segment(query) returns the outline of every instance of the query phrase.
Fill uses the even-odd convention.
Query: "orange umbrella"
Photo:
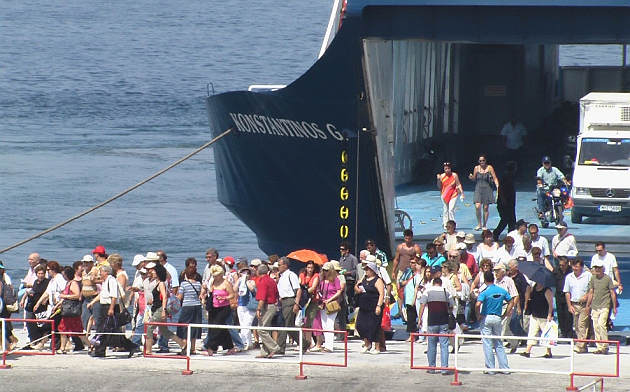
[[[305,263],[311,260],[317,264],[322,265],[326,262],[328,262],[328,259],[326,255],[318,253],[312,250],[302,249],[303,250],[298,250],[291,253],[287,255],[288,258],[300,261]]]

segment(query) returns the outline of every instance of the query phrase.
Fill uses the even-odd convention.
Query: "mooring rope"
[[[20,246],[44,235],[68,224],[98,209],[123,196],[150,181],[190,158],[213,144],[234,130],[232,127],[226,131],[179,160],[142,181],[120,193],[101,203],[67,220],[28,238],[4,249],[0,250],[0,254]]]

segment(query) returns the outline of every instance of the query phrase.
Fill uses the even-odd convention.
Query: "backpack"
[[[1,283],[2,285],[2,293],[1,293],[3,301],[6,307],[9,312],[16,312],[20,309],[17,300],[17,296],[15,291],[12,285],[5,282],[7,281],[3,278]]]

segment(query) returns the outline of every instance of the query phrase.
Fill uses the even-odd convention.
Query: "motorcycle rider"
[[[536,192],[537,198],[537,210],[539,218],[542,218],[544,209],[544,201],[546,193],[553,187],[558,186],[561,181],[566,185],[570,184],[561,171],[555,167],[551,165],[551,161],[549,156],[543,156],[542,161],[542,166],[537,171],[536,177],[537,183],[537,188]]]

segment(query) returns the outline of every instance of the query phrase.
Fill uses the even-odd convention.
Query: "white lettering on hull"
[[[259,115],[236,113],[229,113],[239,132],[267,134],[271,135],[313,139],[328,139],[327,133],[321,129],[317,123],[310,123],[306,121],[301,122],[287,119],[281,119]],[[333,124],[329,123],[325,125],[325,129],[332,138],[340,141],[344,139],[342,135]]]

